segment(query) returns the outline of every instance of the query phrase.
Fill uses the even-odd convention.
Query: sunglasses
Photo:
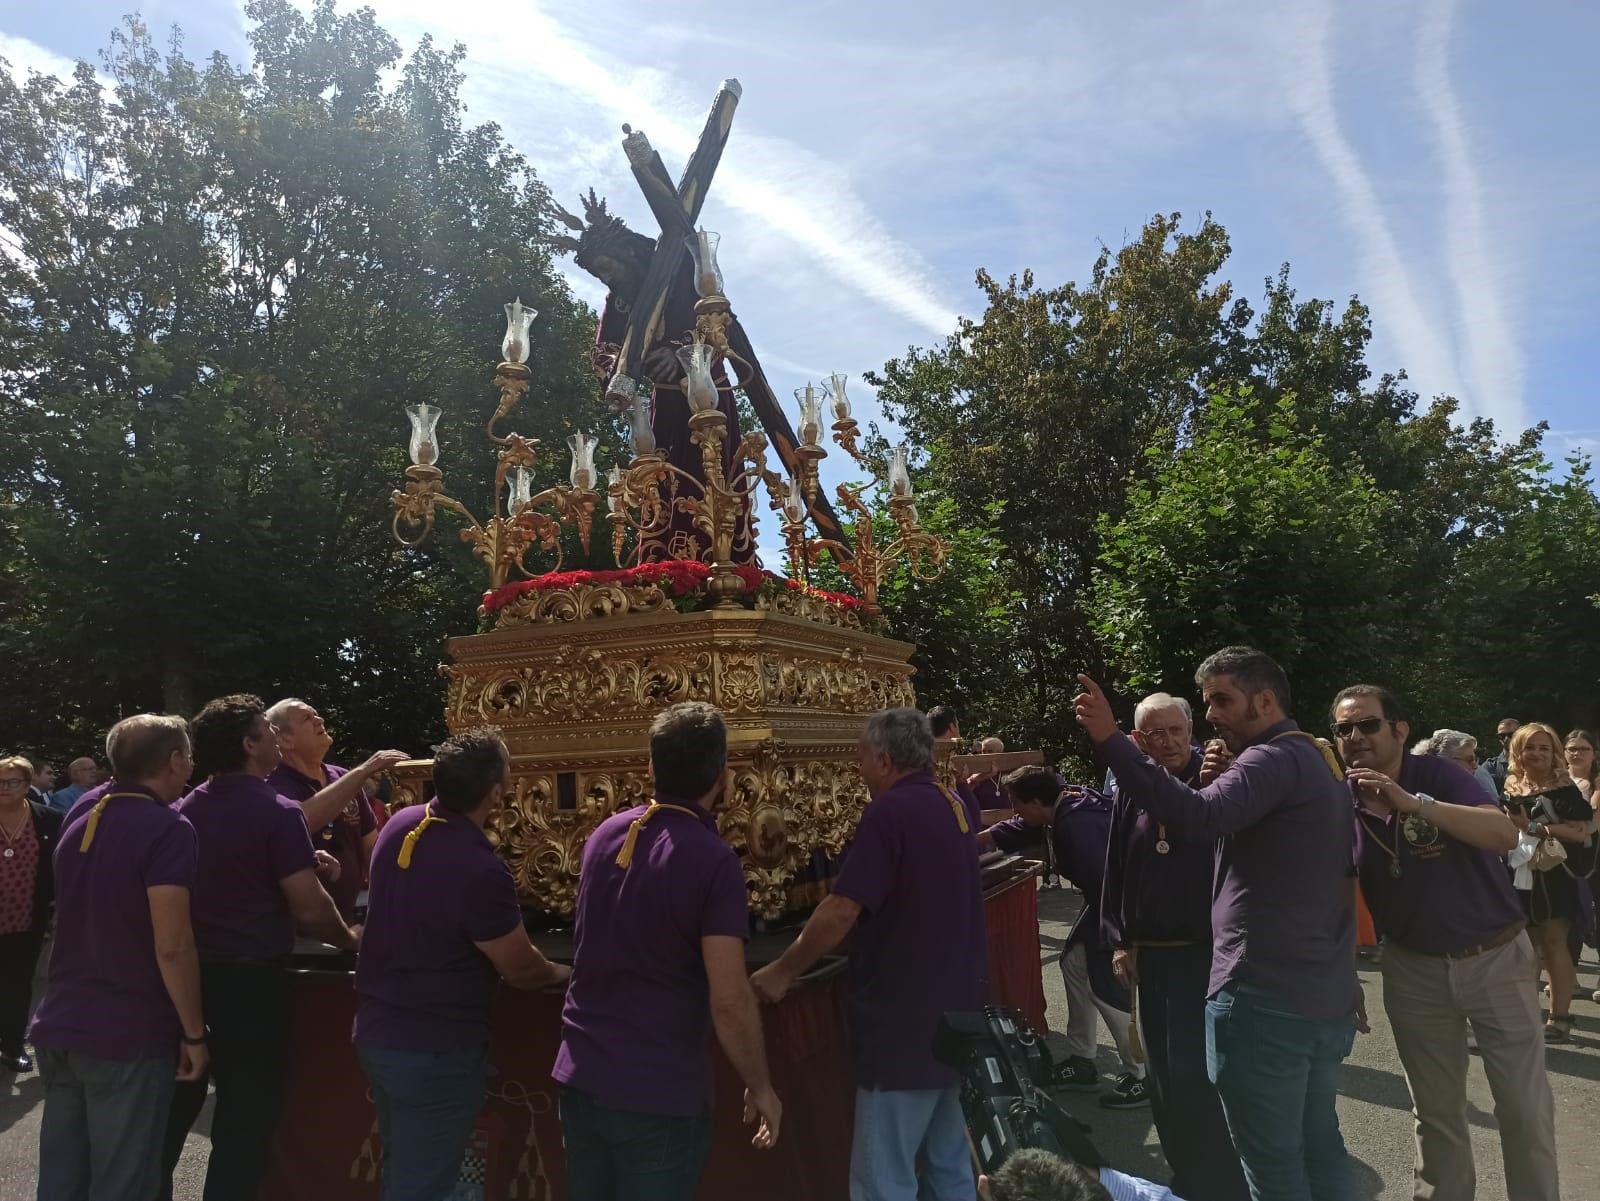
[[[1347,739],[1356,731],[1369,737],[1377,733],[1386,723],[1386,718],[1374,716],[1353,721],[1334,722],[1331,728],[1336,737],[1342,740]]]

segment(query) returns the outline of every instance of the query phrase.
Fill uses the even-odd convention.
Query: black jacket
[[[28,803],[35,836],[39,845],[39,860],[35,879],[31,933],[42,934],[47,927],[54,898],[53,857],[64,816],[45,805],[30,799]]]

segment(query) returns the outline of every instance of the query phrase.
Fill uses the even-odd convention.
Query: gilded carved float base
[[[708,701],[722,709],[729,727],[729,788],[716,820],[723,837],[741,856],[754,914],[769,919],[816,904],[868,798],[856,767],[856,743],[865,715],[883,708],[914,704],[908,645],[847,624],[829,624],[772,609],[683,612],[659,611],[580,621],[538,622],[450,640],[446,721],[452,732],[482,724],[499,726],[512,753],[514,793],[489,830],[514,874],[525,905],[561,918],[572,914],[582,847],[603,818],[649,800],[647,727],[657,712],[679,701]],[[425,794],[428,762],[402,764],[394,774],[396,804],[418,803]]]

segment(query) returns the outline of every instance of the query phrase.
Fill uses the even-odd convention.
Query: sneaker
[[[1132,1109],[1149,1105],[1150,1101],[1149,1087],[1147,1080],[1136,1077],[1130,1072],[1118,1076],[1112,1087],[1103,1093],[1099,1099],[1102,1106],[1111,1109]]]
[[[1051,1089],[1058,1091],[1090,1092],[1097,1090],[1100,1084],[1098,1071],[1089,1059],[1077,1057],[1070,1057],[1054,1066],[1051,1076]]]
[[[1596,989],[1591,995],[1591,999],[1596,1003],[1600,1003],[1600,989]]]

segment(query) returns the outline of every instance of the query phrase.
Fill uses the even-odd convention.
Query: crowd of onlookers
[[[605,819],[583,847],[571,968],[545,958],[527,934],[513,879],[484,830],[513,792],[510,755],[494,730],[461,731],[435,751],[432,799],[385,819],[370,790],[403,752],[381,751],[348,772],[326,761],[333,739],[312,705],[233,694],[188,718],[144,713],[118,722],[106,739],[109,780],[92,759],[75,760],[60,790],[24,757],[0,759],[0,1063],[27,1072],[27,1033],[46,1084],[38,1194],[43,1201],[170,1198],[172,1174],[208,1089],[216,1089],[206,1201],[257,1195],[280,1106],[290,1049],[288,956],[299,934],[356,954],[354,1045],[378,1112],[384,1201],[436,1201],[452,1190],[488,1075],[488,1008],[494,986],[565,990],[560,1051],[552,1067],[573,1201],[692,1196],[710,1149],[709,1039],[713,1036],[741,1078],[756,1147],[777,1144],[784,1112],[766,1064],[761,1003],[778,1004],[824,956],[847,945],[856,1094],[849,1181],[852,1201],[1181,1197],[1191,1201],[1307,1201],[1351,1197],[1352,1177],[1334,1106],[1342,1061],[1368,1022],[1355,960],[1358,928],[1369,921],[1382,940],[1383,1000],[1416,1111],[1416,1196],[1471,1197],[1475,1180],[1465,1103],[1468,1046],[1480,1053],[1493,1091],[1510,1196],[1555,1201],[1559,1194],[1545,1044],[1565,1041],[1595,858],[1595,737],[1538,723],[1501,722],[1499,754],[1480,763],[1472,736],[1440,729],[1415,746],[1402,701],[1383,686],[1356,683],[1337,694],[1322,738],[1296,724],[1285,674],[1259,651],[1232,646],[1202,663],[1195,680],[1213,738],[1201,744],[1188,700],[1162,692],[1141,699],[1125,736],[1097,684],[1083,676],[1075,713],[1108,773],[1095,787],[1069,784],[1043,765],[946,786],[936,774],[937,740],[961,737],[954,711],[888,710],[866,719],[858,767],[871,798],[827,897],[777,960],[748,972],[749,914],[742,866],[715,821],[728,778],[726,725],[709,704],[670,707],[650,726],[651,802]],[[934,1057],[932,1034],[942,1015],[991,1001],[980,867],[986,851],[1029,853],[1084,892],[1084,907],[1060,955],[1069,1006],[1052,1084],[1122,1109],[1148,1104],[1174,1177],[1171,1191],[1099,1165],[1016,1155],[981,1180],[974,1171],[954,1069]],[[1105,1086],[1094,1063],[1097,1021],[1106,1021],[1124,1070]],[[28,1029],[34,966],[53,910],[56,931],[43,995]],[[1549,979],[1548,1015],[1536,989],[1541,969]]]

